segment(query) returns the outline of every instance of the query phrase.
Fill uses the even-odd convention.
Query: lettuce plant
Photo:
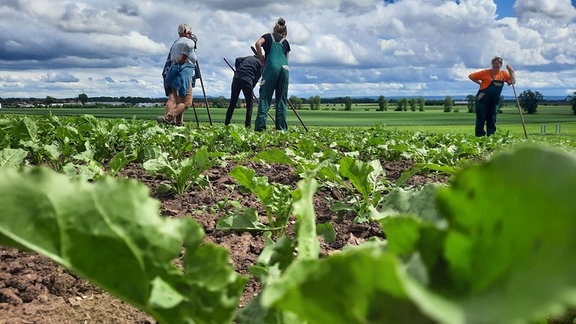
[[[338,184],[341,188],[345,188],[349,195],[344,201],[337,201],[331,206],[332,211],[340,213],[344,211],[352,211],[356,213],[355,221],[360,222],[368,221],[370,208],[377,207],[381,201],[384,193],[389,190],[385,175],[385,171],[379,161],[366,162],[350,157],[345,157],[340,160],[339,165],[325,162],[320,164],[311,174],[322,180],[324,184],[330,186],[332,182]]]
[[[196,151],[193,157],[181,159],[170,159],[167,153],[163,153],[157,158],[146,161],[143,165],[144,169],[153,175],[160,174],[164,175],[171,182],[164,191],[173,191],[178,194],[182,194],[188,191],[193,185],[199,181],[202,173],[211,168],[215,163],[211,161],[206,147],[202,147]]]
[[[233,212],[218,221],[217,228],[222,229],[245,230],[268,230],[279,236],[283,235],[289,219],[292,208],[292,191],[290,187],[282,184],[270,184],[267,177],[257,177],[252,169],[242,166],[236,166],[229,174],[235,178],[239,185],[253,193],[260,201],[265,209],[268,220],[268,225],[264,225],[259,221],[257,212],[254,208],[242,209],[238,212]]]

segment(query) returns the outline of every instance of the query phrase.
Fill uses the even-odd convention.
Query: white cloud
[[[122,35],[98,34],[93,36],[88,44],[92,47],[95,47],[99,49],[104,48],[108,51],[111,51],[118,54],[123,54],[130,57],[135,56],[145,55],[166,54],[169,48],[163,44],[152,41],[151,39],[135,31],[130,31],[128,34]]]
[[[53,72],[49,72],[46,74],[40,77],[40,81],[43,82],[53,83],[60,82],[64,83],[77,82],[80,80],[71,74],[65,71],[59,71],[55,73]]]
[[[286,19],[292,52],[290,56],[291,74],[290,94],[307,98],[313,95],[328,96],[466,95],[477,90],[467,77],[470,72],[488,67],[492,56],[501,56],[518,71],[519,85],[532,87],[542,93],[566,93],[567,89],[574,89],[576,70],[576,10],[569,0],[516,0],[514,6],[517,17],[497,18],[497,4],[492,0],[398,0],[394,1],[368,0],[291,0],[282,2],[209,0],[201,1],[170,0],[166,2],[125,0],[120,3],[109,0],[97,1],[19,0],[0,3],[0,87],[2,96],[72,97],[84,92],[91,96],[163,96],[161,71],[168,49],[177,36],[176,29],[181,22],[189,23],[199,38],[197,51],[208,96],[229,96],[232,72],[223,60],[251,54],[250,47],[263,34],[270,32],[279,16]]]
[[[514,9],[521,22],[532,23],[543,23],[550,24],[548,23],[564,25],[575,18],[576,18],[576,9],[572,5],[571,0],[557,0],[553,1],[547,0],[515,0]]]

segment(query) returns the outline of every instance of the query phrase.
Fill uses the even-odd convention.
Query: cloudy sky
[[[468,74],[479,69],[488,68],[492,57],[498,55],[515,68],[518,81],[516,88],[518,92],[529,89],[547,96],[565,96],[576,91],[576,0],[286,0],[282,1],[258,0],[137,0],[3,0],[0,4],[0,97],[69,98],[84,93],[89,97],[108,96],[164,97],[161,72],[169,47],[177,37],[177,26],[183,22],[190,24],[199,40],[197,52],[207,96],[229,96],[232,72],[223,60],[251,54],[250,47],[263,34],[271,31],[278,17],[286,19],[291,47],[289,94],[304,98],[317,95],[322,97],[361,96],[465,96],[476,92],[476,85],[467,79]],[[195,96],[201,95],[202,87],[195,87]],[[502,94],[509,96],[514,94],[508,89]]]

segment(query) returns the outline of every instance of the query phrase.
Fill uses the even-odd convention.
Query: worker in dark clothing
[[[262,72],[262,67],[259,59],[255,56],[248,56],[246,57],[238,57],[235,61],[235,71],[231,87],[231,97],[224,124],[229,125],[239,98],[240,90],[243,93],[246,104],[246,112],[245,127],[251,127],[251,123],[253,107],[253,100],[254,94],[253,90],[261,76]]]

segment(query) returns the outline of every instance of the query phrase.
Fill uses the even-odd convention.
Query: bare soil
[[[38,254],[0,246],[0,324],[37,323],[156,323],[154,319],[145,313],[116,298],[85,280],[80,278],[44,256]],[[226,211],[215,208],[217,202],[236,200],[244,207],[258,208],[260,215],[265,213],[255,196],[243,194],[234,189],[235,180],[228,175],[233,165],[215,167],[206,173],[212,183],[210,188],[203,190],[195,188],[183,195],[158,196],[156,189],[165,180],[161,176],[151,177],[135,163],[124,168],[119,175],[140,181],[150,188],[150,195],[161,201],[161,217],[192,217],[202,224],[206,235],[205,241],[214,243],[229,249],[230,258],[237,272],[249,276],[248,268],[253,265],[263,249],[264,241],[262,233],[240,233],[216,230],[215,225],[217,220],[225,215]],[[346,215],[342,218],[329,210],[328,196],[336,200],[344,198],[346,193],[331,189],[320,188],[313,200],[318,223],[331,222],[336,231],[337,240],[330,244],[322,244],[322,255],[329,255],[349,244],[358,245],[373,237],[384,237],[380,226],[376,223],[357,223],[353,221],[354,215]],[[291,167],[284,165],[264,165],[250,162],[247,166],[255,170],[258,176],[267,176],[270,182],[286,184],[295,188],[299,178]],[[381,161],[389,181],[395,182],[404,171],[409,169],[415,164],[410,161],[389,162]],[[407,185],[416,186],[431,182],[447,182],[446,176],[420,173],[408,180]],[[254,279],[249,279],[239,306],[242,307],[260,291],[260,284]]]

